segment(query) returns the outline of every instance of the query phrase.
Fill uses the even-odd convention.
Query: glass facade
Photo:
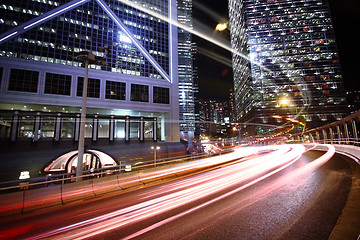
[[[100,96],[100,79],[88,78],[87,95],[87,97],[99,98]],[[77,86],[77,96],[78,96],[82,97],[83,93],[83,89],[84,79],[83,77],[78,77]]]
[[[177,100],[178,88],[177,59],[177,55],[177,28],[166,21],[169,16],[173,21],[176,15],[176,0],[152,0],[130,1],[126,4],[116,0],[89,1],[47,0],[29,0],[21,1],[3,0],[0,5],[0,111],[35,111],[30,105],[44,105],[39,110],[51,113],[55,109],[58,114],[67,114],[70,107],[73,114],[80,114],[85,73],[83,64],[75,60],[79,52],[91,52],[98,58],[103,58],[108,65],[90,64],[88,74],[88,88],[87,109],[96,114],[102,113],[105,117],[116,116],[120,119],[127,117],[160,117],[162,121],[158,125],[167,130],[150,132],[161,133],[154,138],[166,141],[178,141],[178,128],[173,126],[179,117]],[[127,136],[124,126],[118,129],[116,124],[103,119],[94,123],[92,118],[86,120],[85,137],[100,138],[115,138]],[[58,134],[34,134],[39,138],[72,138],[76,140],[78,133],[73,131],[77,124],[74,117],[62,117],[61,129],[55,121],[41,117],[39,130],[59,128]],[[21,131],[10,136],[30,136],[30,128],[24,120],[23,126],[17,125]],[[8,123],[0,121],[0,135],[10,137]],[[139,125],[131,125],[131,136],[142,136],[137,131]],[[98,48],[108,46],[107,55]],[[92,131],[97,131],[97,137]],[[113,136],[108,132],[114,131]]]
[[[131,75],[162,78],[156,70],[131,42],[131,41],[107,15],[95,1],[91,1],[82,5],[42,24],[0,45],[0,56],[4,56],[74,66],[80,66],[80,62],[75,61],[74,56],[77,52],[89,50],[98,55],[103,55],[97,48],[106,45],[110,48],[107,60],[110,66],[102,66],[90,65],[91,68]],[[135,37],[148,51],[164,70],[169,73],[168,23],[115,0],[106,0],[108,4]],[[0,6],[0,34],[43,14],[68,2],[63,0],[53,1],[46,0],[26,1],[20,1],[4,0]],[[167,16],[168,8],[168,1],[140,1],[147,7],[160,14]]]
[[[58,142],[65,141],[78,141],[79,125],[80,118],[79,114],[71,113],[57,113],[33,111],[6,111],[2,110],[0,113],[0,139],[9,138],[10,133],[16,129],[12,142],[25,139],[31,139],[34,141],[49,139]],[[159,120],[155,117],[119,116],[95,115],[91,114],[87,116],[85,124],[85,138],[92,139],[93,143],[101,139],[106,139],[111,141],[118,140],[139,140],[141,134],[145,137],[140,141],[153,140],[158,140],[159,135],[153,135],[155,126],[161,129],[161,126],[157,126],[156,122]],[[54,138],[59,133],[59,139]],[[128,120],[128,126],[126,123]]]
[[[180,132],[195,132],[195,104],[196,100],[195,98],[197,90],[196,85],[196,78],[194,68],[193,58],[194,44],[192,41],[192,34],[183,29],[179,28],[178,31],[178,40],[179,64],[178,68],[179,78],[179,97],[180,111]],[[193,27],[192,18],[192,0],[178,0],[178,21],[179,23],[191,28]]]
[[[39,72],[35,71],[26,70],[18,69],[11,69],[9,81],[8,90],[12,91],[31,92],[36,93],[38,88],[38,82]]]
[[[126,90],[126,83],[122,82],[106,81],[106,93],[105,97],[106,99],[125,100]]]
[[[231,0],[229,4],[230,14],[231,39],[233,48],[245,54],[250,58],[246,60],[234,53],[233,57],[235,85],[235,99],[238,116],[238,120],[245,122],[272,123],[271,115],[278,115],[295,118],[306,123],[308,127],[315,127],[338,119],[347,114],[345,98],[333,27],[327,1],[313,0]],[[251,68],[251,75],[248,70],[249,63]],[[261,133],[262,129],[258,128],[257,133]]]
[[[165,88],[159,87],[154,86],[153,89],[153,102],[155,103],[168,104],[170,103],[169,96],[169,88]]]
[[[69,97],[71,90],[71,75],[64,75],[52,73],[46,73],[46,75],[44,93],[60,95],[68,95]]]
[[[149,102],[149,86],[145,85],[135,84],[131,84],[131,101],[145,102]]]

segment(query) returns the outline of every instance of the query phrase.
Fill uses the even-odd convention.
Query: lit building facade
[[[234,80],[234,93],[238,120],[243,123],[249,122],[267,124],[275,121],[270,115],[278,115],[295,118],[306,123],[307,127],[314,127],[339,119],[348,113],[344,91],[333,27],[327,0],[288,0],[284,1],[268,0],[229,0],[229,7],[231,38],[232,47],[237,51],[245,54],[250,58],[246,60],[237,54],[233,54]],[[252,134],[264,133],[262,127],[257,127]]]
[[[109,50],[105,60],[109,66],[90,65],[89,74],[85,137],[95,142],[103,140],[110,141],[142,141],[149,140],[173,142],[179,142],[179,96],[178,81],[177,28],[165,20],[170,19],[176,22],[177,10],[175,0],[153,0],[131,1],[127,4],[113,0],[52,1],[48,0],[18,1],[4,0],[0,6],[0,75],[1,85],[0,104],[1,118],[0,137],[15,142],[22,139],[31,139],[36,142],[41,139],[51,139],[57,142],[68,140],[78,141],[81,103],[85,70],[75,58],[78,52],[89,51],[98,56],[104,56],[99,47],[108,46]]]
[[[179,107],[180,117],[180,135],[182,139],[188,139],[190,143],[194,137],[196,117],[195,105],[197,89],[196,78],[196,71],[194,71],[193,58],[194,54],[194,44],[192,41],[192,34],[184,29],[180,28],[178,30],[178,52],[179,60],[178,64],[179,84],[179,101],[180,109]],[[192,16],[192,0],[177,0],[178,12],[178,23],[193,29]]]

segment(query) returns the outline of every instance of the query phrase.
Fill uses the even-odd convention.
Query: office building
[[[170,19],[176,21],[177,12],[175,0],[147,0],[124,2],[113,0],[83,0],[79,1],[49,0],[16,1],[4,0],[0,5],[0,86],[1,138],[15,142],[30,138],[34,142],[48,139],[55,142],[78,141],[80,113],[85,72],[81,62],[75,60],[78,53],[89,51],[99,58],[104,57],[104,52],[98,49],[107,45],[108,53],[103,60],[109,65],[90,64],[89,71],[87,107],[87,118],[85,128],[85,137],[93,142],[109,141],[136,142],[149,140],[173,142],[179,142],[179,106],[177,38],[177,28],[165,20]]]
[[[268,0],[229,0],[229,7],[231,38],[232,47],[237,51],[246,55],[248,60],[237,54],[233,54],[234,82],[234,93],[236,108],[237,120],[243,123],[251,122],[252,123],[271,124],[277,121],[270,116],[274,115],[295,118],[306,123],[307,127],[316,127],[341,118],[348,113],[347,108],[334,33],[328,4],[327,0],[288,0],[284,1]],[[265,133],[265,129],[260,126],[253,129],[252,134],[260,134]]]
[[[196,97],[196,93],[198,92],[196,80],[196,73],[194,63],[194,54],[195,46],[192,40],[192,34],[184,29],[180,28],[178,30],[178,52],[179,60],[178,64],[179,82],[179,101],[180,109],[179,107],[180,117],[180,135],[182,139],[187,139],[191,143],[194,138],[196,115],[195,107]],[[192,0],[178,0],[178,23],[193,29],[192,16]]]

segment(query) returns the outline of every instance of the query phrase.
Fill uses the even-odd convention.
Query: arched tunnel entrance
[[[77,165],[78,161],[78,150],[72,151],[64,154],[57,158],[44,168],[44,172],[49,174],[52,173],[71,173],[76,172]],[[118,164],[113,158],[106,154],[100,151],[94,150],[89,150],[84,151],[83,159],[82,164],[83,162],[83,170],[88,170],[101,168],[115,166]]]

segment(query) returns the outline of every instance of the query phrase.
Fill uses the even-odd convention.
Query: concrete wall
[[[15,151],[22,148],[18,145],[13,147],[12,151],[4,152],[0,152],[0,182],[14,180],[18,180],[21,171],[30,171],[31,178],[42,176],[42,170],[51,162],[61,155],[74,150],[78,148],[74,146],[61,147],[61,148],[49,143],[48,148],[41,147],[41,148],[32,147],[22,151]],[[186,154],[186,149],[184,145],[180,143],[148,142],[144,143],[124,144],[101,145],[103,146],[95,145],[88,145],[87,149],[92,149],[101,151],[111,156],[117,162],[133,163],[137,161],[148,161],[153,159],[153,150],[151,150],[151,146],[160,146],[160,150],[157,151],[157,159],[182,155]]]

